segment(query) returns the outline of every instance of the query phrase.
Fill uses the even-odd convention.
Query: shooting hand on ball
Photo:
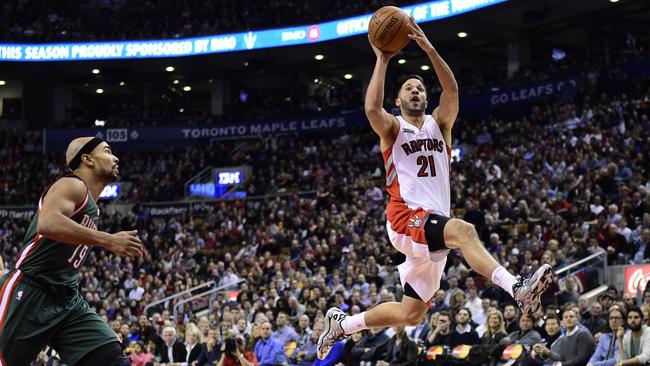
[[[370,36],[368,36],[369,42],[377,58],[380,59],[387,61],[390,60],[393,56],[399,52],[399,50],[394,52],[389,52],[383,51],[376,47],[370,40]]]
[[[410,39],[416,41],[420,48],[427,53],[434,50],[434,48],[428,39],[425,34],[419,26],[414,20],[413,17],[409,17],[407,26],[411,32],[408,36]]]

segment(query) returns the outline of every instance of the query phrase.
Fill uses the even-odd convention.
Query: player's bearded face
[[[112,154],[109,150],[108,150],[101,153],[98,157],[98,166],[100,173],[106,180],[111,181],[117,181],[119,177],[119,164],[118,166],[119,159]]]
[[[409,79],[401,88],[399,97],[400,107],[409,114],[417,114],[424,113],[427,106],[426,93],[423,85],[418,81],[414,81],[414,79]]]

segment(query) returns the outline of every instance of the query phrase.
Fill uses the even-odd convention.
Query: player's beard
[[[110,170],[104,174],[104,180],[110,183],[115,182],[119,180],[119,170],[116,170],[115,166],[112,166]]]
[[[404,114],[414,116],[418,116],[424,114],[426,109],[426,102],[421,102],[423,101],[418,102],[416,106],[414,106],[410,100],[406,100],[403,98],[401,98],[401,108],[404,112]]]
[[[640,330],[642,326],[641,323],[637,323],[639,324],[629,324],[630,329],[633,331],[638,331]]]

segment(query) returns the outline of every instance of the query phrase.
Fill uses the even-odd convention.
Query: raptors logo
[[[408,224],[408,227],[419,228],[421,225],[421,221],[418,215],[414,215],[413,218],[409,218],[408,220],[412,223]]]

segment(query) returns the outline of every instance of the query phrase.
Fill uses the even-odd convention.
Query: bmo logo
[[[240,184],[242,180],[241,177],[241,173],[240,171],[237,171],[233,172],[219,172],[218,175],[218,183],[216,184],[223,185],[227,185]]]
[[[290,31],[282,32],[281,39],[283,42],[290,41],[303,40],[306,36],[306,32],[303,30],[299,30],[295,31]]]
[[[318,39],[320,36],[320,30],[319,26],[315,25],[313,25],[309,27],[307,31],[307,37],[310,41],[314,41]]]
[[[646,285],[650,279],[650,277],[646,278],[643,278],[645,275],[650,274],[650,265],[639,265],[635,266],[625,267],[625,295],[631,297],[636,296],[638,288],[641,288],[642,292],[646,287]]]
[[[303,40],[306,38],[311,41],[315,41],[315,40],[319,39],[321,34],[319,26],[315,25],[311,25],[306,31],[304,30],[285,31],[281,33],[281,42],[294,41],[298,41]]]

